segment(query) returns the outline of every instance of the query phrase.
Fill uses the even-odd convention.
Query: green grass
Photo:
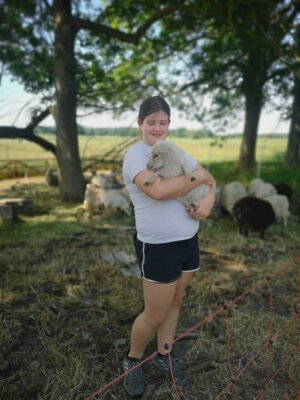
[[[239,155],[241,142],[241,138],[198,139],[174,138],[170,135],[170,139],[180,146],[201,164],[212,172],[216,178],[219,184],[233,180],[239,180],[246,185],[259,173],[261,178],[266,181],[275,183],[282,182],[290,183],[296,192],[300,194],[300,169],[296,168],[292,170],[285,167],[283,162],[287,144],[287,139],[278,139],[262,137],[258,137],[256,154],[257,166],[256,170],[246,173],[241,173],[237,170],[236,166]],[[0,179],[15,177],[42,175],[48,166],[56,167],[56,162],[50,153],[48,153],[38,146],[26,141],[8,140],[0,140]],[[127,138],[119,137],[98,136],[93,137],[79,136],[79,140],[80,154],[82,158],[88,158],[92,157],[100,159],[109,150],[115,148]],[[24,165],[14,163],[10,160],[22,160],[24,159],[32,159]],[[45,138],[54,142],[54,137],[50,135],[44,135]],[[42,160],[38,162],[32,160]]]
[[[180,146],[194,158],[204,164],[208,164],[212,162],[235,161],[238,159],[241,142],[241,138],[198,139],[178,138],[172,138],[171,133],[169,138]],[[4,139],[0,141],[0,160],[29,159],[45,159],[52,158],[52,155],[33,143],[23,140],[14,140]],[[79,136],[79,142],[80,154],[82,158],[99,156],[119,144],[126,139],[122,137],[104,136]],[[258,137],[257,144],[256,157],[258,162],[263,162],[272,159],[276,155],[285,153],[287,143],[287,139],[282,139],[262,138]],[[52,135],[41,135],[46,139],[55,144],[55,137]]]

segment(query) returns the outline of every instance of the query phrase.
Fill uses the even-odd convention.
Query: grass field
[[[240,174],[236,167],[236,163],[239,157],[241,138],[196,139],[178,138],[173,139],[170,135],[171,139],[212,172],[220,184],[230,180],[238,179],[247,186],[251,179],[258,175],[264,180],[276,183],[283,181],[291,184],[296,192],[300,194],[300,168],[292,170],[284,167],[283,162],[288,140],[258,137],[256,153],[257,170]],[[42,175],[49,166],[56,168],[56,162],[51,153],[45,151],[38,146],[26,141],[12,140],[0,140],[0,179]],[[79,144],[81,159],[93,158],[99,160],[111,149],[116,149],[129,138],[101,136],[93,137],[79,136]],[[54,142],[55,138],[49,135],[44,137]],[[119,156],[120,160],[125,150],[122,150]],[[29,160],[22,164],[21,160]],[[19,160],[19,162],[12,161]]]
[[[194,158],[205,164],[213,162],[234,161],[238,159],[241,142],[240,138],[197,139],[173,138],[170,134],[170,139],[180,146]],[[10,140],[4,139],[0,141],[0,160],[27,159],[43,159],[52,158],[52,155],[33,143],[23,140]],[[79,136],[79,140],[80,154],[82,158],[99,156],[124,141],[124,137],[117,137],[99,136],[93,137]],[[257,161],[263,162],[283,155],[286,149],[287,143],[287,139],[274,139],[262,137],[258,138],[256,155]],[[56,139],[51,135],[43,135],[44,138],[54,143]]]

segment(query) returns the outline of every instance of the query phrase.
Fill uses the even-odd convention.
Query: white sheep
[[[120,189],[100,189],[101,191],[101,201],[105,209],[109,209],[114,210],[119,209],[126,213],[127,215],[131,215],[131,205],[126,195],[124,187]]]
[[[125,185],[121,181],[121,176],[115,173],[110,173],[108,174],[97,174],[92,177],[91,182],[92,183],[97,186],[102,188],[103,189],[112,189],[121,188]]]
[[[283,222],[283,224],[286,228],[287,224],[287,220],[290,215],[289,206],[289,201],[286,195],[273,194],[273,195],[265,197],[264,200],[268,201],[272,206],[276,216],[278,219],[282,218]]]
[[[193,170],[185,160],[184,151],[171,142],[162,140],[156,142],[152,147],[149,160],[147,166],[147,168],[155,170],[154,174],[145,180],[144,185],[146,186],[154,182],[154,181],[159,175],[162,179],[181,175],[185,174],[189,177],[191,181],[196,180],[193,176]],[[182,196],[177,197],[178,200],[187,207],[197,208],[197,204],[199,200],[207,195],[212,182],[208,179],[208,182],[201,184]]]
[[[131,215],[131,206],[129,198],[127,191],[125,187],[113,189],[104,189],[92,183],[86,186],[85,196],[83,204],[83,208],[91,214],[98,213],[103,206],[107,210],[113,210],[120,209],[126,213],[127,215]]]
[[[233,181],[224,185],[223,190],[221,194],[221,205],[231,216],[232,214],[233,208],[237,201],[248,195],[247,191],[241,183],[237,181]]]
[[[84,197],[83,208],[91,214],[99,212],[99,211],[101,207],[101,189],[97,186],[91,183],[86,185],[85,195]]]
[[[263,180],[259,178],[254,178],[250,183],[248,189],[249,194],[258,198],[264,199],[265,198],[272,195],[277,194],[277,190],[276,190],[275,186],[270,183],[267,183],[263,181]]]

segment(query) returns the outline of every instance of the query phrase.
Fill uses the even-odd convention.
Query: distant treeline
[[[139,132],[138,128],[128,128],[124,127],[116,128],[95,128],[85,127],[78,124],[78,131],[79,135],[88,136],[108,136],[129,137],[138,136]],[[194,139],[203,138],[212,138],[216,136],[209,129],[194,130],[183,128],[172,128],[172,137],[177,137],[196,138]],[[36,134],[55,134],[55,127],[40,127],[36,129]]]
[[[81,125],[78,125],[78,131],[79,135],[86,136],[107,136],[130,137],[137,136],[139,132],[138,128],[117,127],[113,128],[108,127],[106,128],[95,128],[85,127]],[[201,129],[197,130],[182,128],[171,128],[172,137],[178,137],[198,139],[203,138],[217,138],[221,135],[215,135],[211,130],[207,129]],[[55,134],[55,127],[39,127],[35,130],[37,134]],[[278,133],[274,134],[270,133],[271,134],[261,134],[258,136],[262,137],[262,136],[270,138],[286,138],[288,134],[284,133]],[[228,135],[223,135],[224,137],[229,138],[238,138],[242,136],[241,132]]]

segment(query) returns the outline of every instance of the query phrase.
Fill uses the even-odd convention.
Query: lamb
[[[221,205],[231,216],[232,214],[233,208],[237,201],[244,197],[248,196],[248,194],[246,190],[242,184],[240,182],[236,181],[232,181],[224,185],[223,190],[221,194]]]
[[[286,195],[275,194],[270,196],[266,196],[264,200],[268,201],[272,206],[275,213],[276,218],[282,218],[283,222],[283,224],[286,228],[287,224],[287,219],[290,215],[289,206],[289,201]]]
[[[248,237],[248,233],[249,229],[255,231],[259,231],[261,239],[264,239],[265,231],[270,225],[274,223],[275,219],[275,213],[271,204],[271,203],[263,199],[257,198],[252,196],[244,197],[237,201],[233,208],[232,212],[233,216],[237,222],[239,227],[239,232],[244,236]]]
[[[276,190],[275,186],[270,183],[267,183],[260,179],[261,178],[256,178],[251,181],[248,188],[249,195],[255,196],[255,197],[263,199],[268,196],[272,195],[277,194],[277,190]]]
[[[178,176],[184,173],[192,181],[196,179],[193,176],[193,171],[185,160],[184,157],[184,152],[172,142],[161,140],[163,141],[158,141],[153,145],[147,167],[147,168],[155,170],[154,174],[145,180],[144,185],[146,186],[154,182],[157,177],[161,177],[162,179],[171,177]],[[208,179],[207,183],[203,183],[182,196],[176,197],[180,202],[187,207],[197,208],[197,204],[200,198],[205,197],[208,193],[210,186],[212,186],[212,181]]]

